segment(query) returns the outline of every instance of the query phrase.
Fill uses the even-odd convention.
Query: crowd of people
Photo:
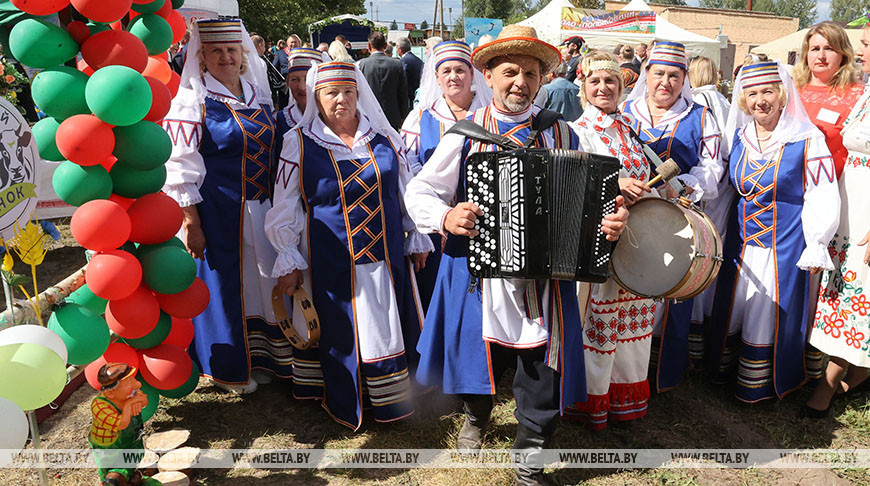
[[[861,68],[843,29],[827,21],[810,29],[795,67],[751,58],[739,70],[730,101],[717,90],[719,71],[709,58],[690,58],[682,44],[670,42],[620,47],[616,53],[589,49],[580,37],[567,38],[561,50],[538,39],[534,29],[512,24],[474,50],[462,41],[431,40],[424,64],[403,39],[396,43],[397,60],[386,53],[388,44],[380,31],[369,36],[369,57],[356,62],[345,38],[312,49],[294,35],[270,50],[260,36],[249,36],[240,20],[204,20],[193,26],[181,67],[181,87],[163,124],[174,142],[164,191],[184,207],[183,239],[212,295],[207,311],[194,319],[195,339],[189,351],[206,377],[232,393],[249,393],[277,378],[292,380],[294,398],[319,400],[332,419],[357,431],[367,413],[382,423],[412,415],[416,399],[436,389],[462,398],[465,418],[456,446],[470,452],[481,447],[500,376],[511,367],[518,425],[514,449],[547,449],[561,415],[586,422],[593,430],[644,417],[651,392],[676,388],[689,367],[707,369],[713,382],[734,384],[737,398],[750,403],[784,396],[804,385],[815,389],[803,413],[824,418],[835,393],[852,393],[866,383],[870,356],[870,303],[866,294],[870,248],[870,197],[861,190],[870,177],[870,102],[859,71],[870,72],[870,25],[862,31]],[[623,236],[631,206],[644,197],[685,198],[705,212],[723,237],[724,260],[717,280],[694,300],[662,301],[633,294],[611,279],[597,285],[567,281],[475,278],[468,272],[468,241],[483,210],[465,199],[465,158],[471,153],[503,149],[447,130],[466,119],[521,146],[571,149],[614,157],[620,163],[619,195],[600,227],[612,242]],[[322,329],[318,347],[294,350],[276,324],[271,299],[276,284],[289,298],[300,287],[312,297]],[[645,149],[677,163],[685,194],[676,194],[670,185],[648,186],[653,170]],[[516,470],[518,484],[542,484],[542,470],[532,462],[520,462]],[[549,126],[537,126],[548,106],[563,115]],[[304,333],[305,321],[294,317],[294,325]]]

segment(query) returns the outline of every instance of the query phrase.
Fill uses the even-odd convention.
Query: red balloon
[[[145,76],[149,76],[157,79],[165,84],[167,84],[171,78],[171,73],[173,72],[168,63],[168,62],[155,56],[149,56],[147,60],[147,65],[141,73]]]
[[[69,34],[79,45],[83,44],[86,39],[90,36],[90,30],[85,22],[79,21],[74,21],[67,26],[67,30]]]
[[[109,198],[109,200],[114,202],[120,205],[126,211],[136,199],[132,199],[120,196],[116,194],[112,194]]]
[[[121,65],[129,67],[141,73],[145,70],[148,62],[147,49],[140,39],[131,33],[121,30],[107,30],[90,36],[84,43],[81,48],[82,57],[87,64],[95,70],[110,65]]]
[[[123,30],[123,26],[120,20],[116,22],[110,24],[110,27],[112,30],[121,31]]]
[[[94,73],[94,69],[90,67],[84,59],[79,59],[77,62],[77,69],[89,76],[93,74]]]
[[[170,81],[166,83],[171,95],[173,99],[176,95],[180,86],[180,75],[174,71],[170,71]]]
[[[173,35],[172,43],[179,43],[183,38],[187,28],[187,26],[183,16],[176,10],[171,10],[166,17],[166,19],[172,29]]]
[[[148,82],[152,92],[152,105],[150,110],[144,119],[152,122],[159,123],[166,115],[170,108],[172,97],[168,87],[160,81],[154,78],[146,76],[145,78]]]
[[[191,319],[172,317],[172,326],[169,335],[165,338],[164,343],[175,345],[182,349],[187,349],[192,341],[194,336],[194,327]]]
[[[140,357],[142,365],[140,370],[146,382],[159,390],[169,390],[180,387],[189,379],[193,369],[193,363],[185,350],[171,344],[163,343],[157,346],[141,351]]]
[[[140,364],[139,356],[135,349],[124,343],[118,342],[110,343],[104,354],[86,367],[84,372],[87,381],[95,390],[100,390],[100,385],[97,379],[97,375],[100,368],[107,363],[124,363],[139,368]]]
[[[127,212],[132,224],[129,240],[141,244],[154,244],[161,243],[170,239],[176,234],[181,227],[183,220],[182,210],[176,201],[163,193],[151,193],[138,198],[129,208]]]
[[[70,224],[70,229],[73,236],[79,244],[88,249],[96,251],[103,251],[116,249],[123,245],[129,238],[131,225],[130,219],[123,207],[112,201],[100,199],[95,199],[87,202],[74,211]]]
[[[104,299],[111,300],[118,300],[127,297],[137,290],[142,280],[142,268],[140,263],[131,253],[121,250],[111,250],[98,253],[89,261],[86,271],[86,282],[93,293]]]
[[[110,329],[119,336],[126,339],[135,339],[143,337],[152,331],[158,323],[160,316],[160,309],[158,301],[145,285],[139,287],[129,296],[122,299],[109,301],[106,308],[105,318]]]
[[[163,6],[154,13],[164,18],[165,18],[173,11],[172,4],[171,0],[165,0]]]
[[[197,316],[205,310],[208,304],[210,297],[209,289],[203,281],[197,277],[189,287],[181,292],[174,294],[162,294],[156,293],[161,309],[172,316],[180,318],[192,318]]]
[[[103,0],[71,0],[71,3],[77,11],[89,19],[96,22],[109,23],[118,21],[124,17],[130,9],[132,2],[131,0],[113,0],[109,1]]]
[[[152,2],[154,0],[132,0],[132,3],[137,4],[147,4]]]
[[[107,172],[110,172],[113,166],[114,166],[118,159],[112,155],[107,158],[99,163],[99,164],[105,168]]]
[[[94,115],[81,114],[72,116],[63,121],[57,130],[55,138],[57,147],[61,154],[70,161],[83,166],[90,166],[97,165],[112,155],[115,143],[115,139],[112,126],[100,120]]]
[[[11,0],[11,2],[15,7],[24,12],[34,15],[41,16],[55,13],[65,8],[70,4],[70,0]]]

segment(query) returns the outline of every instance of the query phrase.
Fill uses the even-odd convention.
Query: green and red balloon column
[[[86,285],[55,310],[49,324],[69,348],[69,363],[85,365],[88,382],[95,386],[95,372],[106,362],[124,362],[138,367],[146,383],[159,393],[178,398],[194,389],[199,372],[186,352],[194,336],[190,319],[204,311],[210,297],[206,285],[196,277],[196,264],[175,236],[182,224],[182,210],[172,198],[160,192],[166,178],[165,165],[172,151],[171,139],[161,125],[179,85],[179,78],[168,66],[166,50],[184,36],[186,24],[177,10],[184,2],[180,0],[12,0],[12,4],[24,12],[41,16],[72,8],[89,21],[73,21],[64,28],[39,19],[28,19],[17,23],[10,33],[10,51],[24,64],[42,70],[33,81],[33,100],[46,116],[33,129],[41,157],[62,163],[53,175],[53,186],[60,199],[77,207],[71,221],[71,233],[82,246],[95,252],[85,272]],[[118,337],[117,343],[109,341],[110,331]],[[66,65],[75,60],[77,69]]]

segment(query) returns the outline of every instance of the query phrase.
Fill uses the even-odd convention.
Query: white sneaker
[[[235,385],[218,382],[212,379],[211,383],[216,386],[229,392],[239,395],[248,394],[252,393],[256,390],[258,386],[256,381],[252,380],[246,384],[242,385]]]
[[[269,384],[273,382],[273,378],[272,373],[268,372],[268,371],[256,369],[251,371],[251,379],[259,385],[265,385]]]

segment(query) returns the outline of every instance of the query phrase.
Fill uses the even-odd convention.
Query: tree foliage
[[[420,23],[420,30],[427,30],[429,27],[428,21],[424,20]]]
[[[831,5],[831,19],[836,22],[843,22],[847,23],[870,11],[870,0],[832,0]]]
[[[795,17],[800,19],[799,29],[802,29],[814,24],[817,15],[816,8],[817,1],[813,0],[777,0],[775,4],[775,9],[774,11],[777,15],[789,17]]]
[[[295,33],[304,39],[308,39],[308,25],[329,17],[349,13],[358,15],[365,12],[364,0],[239,0],[239,15],[244,21],[248,32],[256,32],[268,40],[275,41],[279,39],[285,39],[291,34]]]

